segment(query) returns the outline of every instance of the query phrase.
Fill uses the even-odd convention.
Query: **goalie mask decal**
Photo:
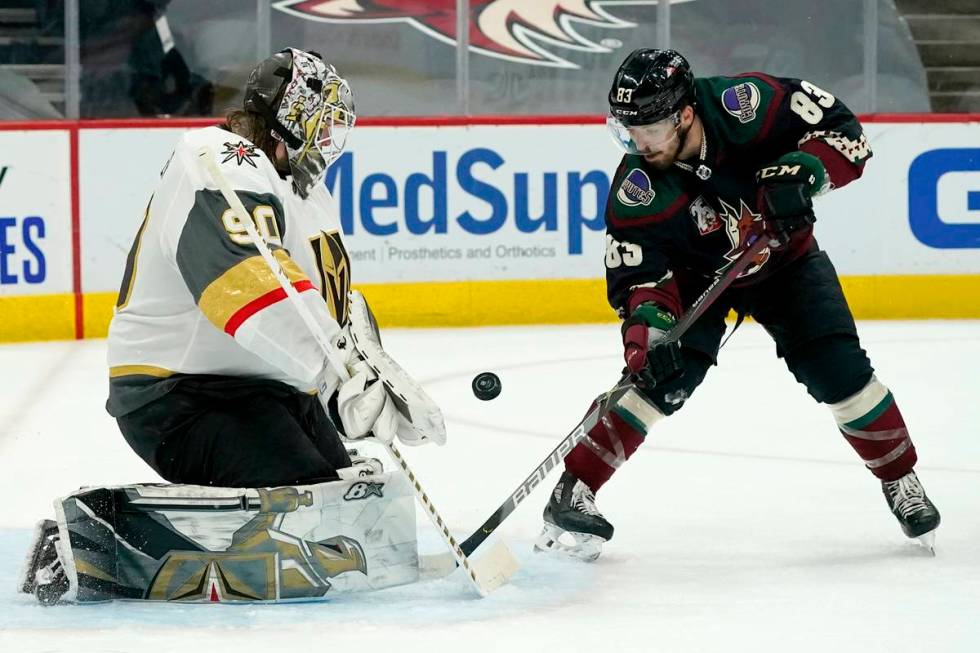
[[[470,0],[470,50],[480,54],[523,64],[574,69],[581,67],[554,53],[554,49],[559,48],[597,54],[608,54],[619,46],[603,41],[596,42],[581,35],[576,29],[580,24],[608,28],[636,28],[637,24],[616,17],[607,12],[605,6],[625,3],[613,0]],[[308,20],[342,23],[389,23],[404,22],[433,38],[452,45],[456,44],[456,0],[281,0],[273,5],[276,9]],[[632,0],[629,4],[655,6],[658,0]],[[673,0],[674,4],[690,0]]]
[[[351,90],[346,80],[339,76],[333,66],[326,64],[317,56],[295,49],[290,49],[292,56],[292,76],[285,88],[275,117],[288,131],[291,136],[287,139],[274,130],[273,137],[287,145],[289,162],[295,184],[303,196],[323,178],[327,168],[342,152],[356,119]]]

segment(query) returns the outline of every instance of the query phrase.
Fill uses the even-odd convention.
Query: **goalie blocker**
[[[275,602],[321,600],[339,592],[373,590],[414,582],[420,578],[413,491],[401,475],[389,473],[342,481],[263,489],[237,489],[182,485],[137,485],[83,489],[55,502],[57,521],[40,522],[20,583],[20,591],[34,594],[44,603],[109,601],[117,599],[196,602]]]
[[[331,343],[334,350],[340,352],[351,378],[342,383],[328,361],[317,378],[318,392],[325,409],[329,412],[329,400],[336,391],[337,410],[347,438],[354,439],[371,435],[384,442],[392,442],[396,436],[401,443],[410,446],[417,446],[431,442],[442,445],[446,443],[446,429],[441,410],[417,382],[383,349],[376,319],[362,294],[356,290],[348,294],[349,323]]]

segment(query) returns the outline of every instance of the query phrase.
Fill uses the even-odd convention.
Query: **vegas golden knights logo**
[[[324,232],[310,239],[317,268],[319,270],[321,294],[326,302],[332,316],[341,326],[345,325],[348,319],[348,296],[351,281],[349,257],[337,231]]]

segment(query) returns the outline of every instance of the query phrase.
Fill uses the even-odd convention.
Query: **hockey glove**
[[[628,371],[649,388],[678,378],[683,373],[683,364],[678,341],[665,341],[664,337],[676,320],[671,314],[653,303],[645,302],[639,305],[623,323],[622,332],[624,347],[624,357]]]
[[[788,243],[793,235],[804,230],[816,220],[813,210],[812,196],[824,188],[826,174],[820,161],[814,156],[800,152],[793,152],[782,157],[773,164],[762,168],[757,172],[758,192],[757,208],[763,215],[766,235],[778,242],[772,246],[782,246]]]
[[[322,402],[327,407],[331,393],[337,392],[336,410],[347,439],[357,439],[373,436],[382,441],[390,443],[397,437],[402,444],[416,446],[432,442],[442,445],[446,440],[446,429],[441,411],[421,387],[382,347],[376,321],[362,295],[355,290],[349,294],[349,322],[333,341],[334,349],[341,355],[351,379],[340,383],[329,365],[325,366],[317,382]]]
[[[333,341],[334,349],[340,354],[350,378],[342,382],[327,361],[317,378],[319,395],[325,409],[330,414],[328,403],[331,396],[336,392],[336,411],[339,416],[344,435],[349,439],[359,439],[373,435],[384,442],[392,442],[397,432],[397,411],[378,376],[362,358],[354,346],[346,326]]]

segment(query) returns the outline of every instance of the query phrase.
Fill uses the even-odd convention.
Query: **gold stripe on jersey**
[[[116,378],[124,376],[149,376],[159,378],[166,378],[175,374],[175,372],[164,368],[150,365],[123,365],[110,367],[110,378]]]
[[[226,271],[206,287],[199,298],[198,305],[208,320],[220,329],[224,330],[229,320],[240,310],[269,293],[282,289],[275,275],[262,258],[256,255],[242,261]],[[272,253],[280,263],[288,278],[294,284],[304,281],[310,282],[308,278],[283,249],[277,249]]]
[[[117,311],[125,309],[131,298],[135,281],[139,257],[142,245],[142,239],[148,223],[152,201],[152,196],[146,207],[142,221],[127,259],[122,282],[116,306]]]

